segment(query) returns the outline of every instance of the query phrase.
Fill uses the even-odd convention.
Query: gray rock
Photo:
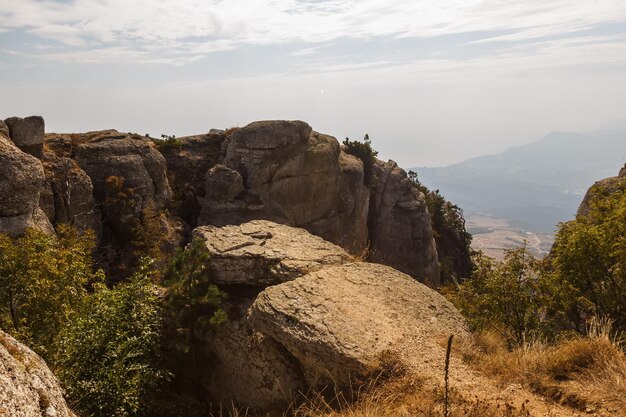
[[[204,241],[211,256],[210,266],[212,279],[218,284],[232,284],[259,286],[263,287],[292,280],[307,273],[330,265],[344,263],[352,259],[343,249],[316,236],[310,234],[303,229],[295,228],[261,220],[256,220],[237,226],[225,226],[220,228],[212,226],[203,226],[194,230],[192,238]]]
[[[408,276],[387,266],[368,263],[351,263],[322,269],[289,282],[267,288],[258,295],[250,310],[250,322],[256,331],[272,338],[298,359],[307,383],[311,387],[329,384],[345,387],[379,367],[381,358],[386,352],[401,351],[404,344],[419,346],[422,354],[414,359],[414,365],[430,375],[440,368],[445,348],[437,343],[451,334],[466,338],[468,334],[463,317],[443,296]]]
[[[392,161],[387,162],[377,161],[373,168],[374,184],[371,197],[369,230],[371,243],[371,251],[370,260],[376,262],[391,266],[420,280],[432,286],[440,284],[440,266],[429,213],[424,196],[416,188],[408,178],[406,173]]]
[[[238,172],[222,165],[216,165],[208,171],[206,178],[206,188],[205,193],[206,199],[217,203],[221,203],[234,200],[244,189],[243,183],[243,179]]]
[[[218,202],[208,195],[204,201],[199,223],[216,225],[237,224],[256,219],[263,219],[303,228],[354,253],[361,253],[367,245],[367,216],[369,192],[363,183],[363,169],[359,160],[342,152],[336,139],[313,132],[306,123],[298,121],[262,121],[233,131],[225,144],[227,149],[223,165],[239,173],[243,180],[244,190],[234,195],[230,201],[223,201],[223,195]]]
[[[23,119],[18,117],[12,117],[5,120],[5,122],[8,127],[10,138],[20,149],[38,158],[43,157],[43,145],[45,129],[44,119],[40,116],[30,116]]]
[[[1,136],[7,139],[10,139],[9,131],[8,127],[4,121],[2,120],[0,120],[0,136]]]
[[[4,332],[0,331],[0,416],[15,417],[76,417],[63,399],[63,391],[58,381],[46,364],[39,356]]]
[[[54,232],[44,213],[39,208],[40,193],[45,180],[44,171],[41,161],[34,157],[23,152],[7,139],[0,137],[0,197],[0,233],[5,233],[14,236],[22,234],[29,227],[36,228],[48,232]]]
[[[252,410],[274,411],[282,413],[299,394],[304,391],[305,386],[297,360],[273,339],[256,332],[252,329],[248,320],[248,310],[253,300],[243,299],[226,307],[230,319],[213,332],[204,336],[204,348],[209,352],[208,377],[203,384],[212,399],[223,404],[234,403]]]

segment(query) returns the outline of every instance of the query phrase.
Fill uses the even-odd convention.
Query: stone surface
[[[238,224],[255,219],[264,219],[303,228],[354,253],[361,253],[367,245],[367,216],[369,192],[363,183],[363,169],[359,160],[342,152],[336,139],[312,131],[308,124],[298,121],[264,121],[252,123],[233,132],[226,143],[226,154],[222,164],[226,167],[239,173],[243,181],[244,189],[225,202],[221,193],[217,201],[206,197],[198,224],[211,224],[215,225]],[[207,178],[207,188],[217,185],[212,178]],[[204,194],[211,197],[212,191],[207,189]]]
[[[207,172],[205,186],[205,198],[216,203],[222,203],[234,200],[240,193],[244,191],[243,178],[238,172],[222,165],[216,165]]]
[[[332,383],[344,387],[380,366],[381,355],[398,350],[405,344],[418,345],[424,354],[414,359],[425,372],[433,372],[435,367],[440,368],[445,349],[439,343],[452,333],[460,337],[468,336],[463,317],[443,296],[408,276],[387,266],[368,263],[352,263],[327,268],[313,272],[295,280],[268,288],[259,294],[250,310],[250,322],[255,330],[275,340],[298,359],[308,385],[317,386]]]
[[[41,158],[43,154],[43,145],[45,129],[44,120],[41,116],[30,116],[25,118],[13,117],[6,119],[5,122],[8,127],[10,138],[21,150],[39,158]]]
[[[67,224],[76,227],[80,230],[92,230],[99,236],[101,229],[101,219],[100,212],[96,206],[96,202],[93,196],[93,188],[90,177],[70,158],[58,157],[50,152],[46,152],[44,158],[44,167],[46,175],[46,184],[40,200],[40,206],[53,224]]]
[[[5,417],[75,417],[63,398],[63,392],[59,383],[46,364],[39,356],[4,332],[0,330],[0,416]]]
[[[34,157],[23,152],[7,139],[0,137],[0,197],[0,233],[5,233],[14,236],[22,234],[28,228],[34,228],[48,232],[54,232],[44,213],[39,208],[40,193],[45,180],[44,171],[41,161]]]
[[[7,139],[10,139],[9,131],[8,127],[4,121],[2,120],[0,120],[0,136],[1,136]]]
[[[298,363],[285,349],[272,339],[254,331],[248,321],[248,310],[253,300],[249,299],[242,299],[225,307],[228,314],[228,321],[213,332],[205,336],[205,346],[209,353],[210,368],[207,373],[208,377],[203,384],[213,400],[225,404],[235,404],[255,410],[276,411],[284,411],[297,395],[304,391],[305,387]]]
[[[236,285],[268,286],[291,280],[322,267],[347,262],[352,258],[341,248],[316,236],[310,234],[305,230],[261,220],[256,220],[241,225],[220,227],[205,226],[194,229],[193,238],[204,240],[211,256],[210,266],[213,280],[218,284]]]
[[[369,233],[371,244],[370,260],[391,266],[416,278],[432,286],[440,284],[440,266],[429,213],[423,194],[412,184],[405,171],[398,167],[396,163],[392,161],[387,162],[377,161],[373,167],[374,184],[371,197],[369,219]]]

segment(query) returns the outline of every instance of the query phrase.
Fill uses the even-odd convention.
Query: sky
[[[266,119],[299,119],[307,122],[316,130],[339,138],[361,139],[367,132],[382,159],[393,159],[404,167],[444,165],[538,139],[554,130],[579,131],[626,126],[626,1],[618,0],[99,0],[0,0],[0,118],[38,114],[44,116],[48,132],[74,132],[112,128],[156,136],[163,134],[181,136],[206,132],[212,128],[226,128]]]

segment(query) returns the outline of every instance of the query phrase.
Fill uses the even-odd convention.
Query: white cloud
[[[315,46],[343,38],[368,39],[385,36],[421,38],[469,32],[511,31],[513,33],[484,38],[491,41],[519,41],[579,31],[597,25],[626,20],[626,2],[618,0],[575,1],[567,0],[487,0],[442,0],[435,2],[427,0],[188,0],[75,0],[62,2],[51,0],[3,0],[0,4],[0,31],[22,30],[47,40],[58,42],[65,47],[61,52],[41,56],[50,59],[98,62],[98,56],[107,57],[111,53],[119,53],[119,57],[140,62],[171,61],[182,63],[191,58],[244,45],[263,45],[305,42],[313,46],[298,53],[304,55],[313,51]]]

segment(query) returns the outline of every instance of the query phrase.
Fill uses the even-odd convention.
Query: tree
[[[373,149],[371,145],[371,141],[367,133],[364,137],[363,143],[357,140],[352,141],[348,138],[345,139],[343,143],[345,152],[355,156],[361,160],[363,164],[364,174],[364,184],[368,187],[372,187],[373,177],[372,168],[375,162],[378,152]]]

